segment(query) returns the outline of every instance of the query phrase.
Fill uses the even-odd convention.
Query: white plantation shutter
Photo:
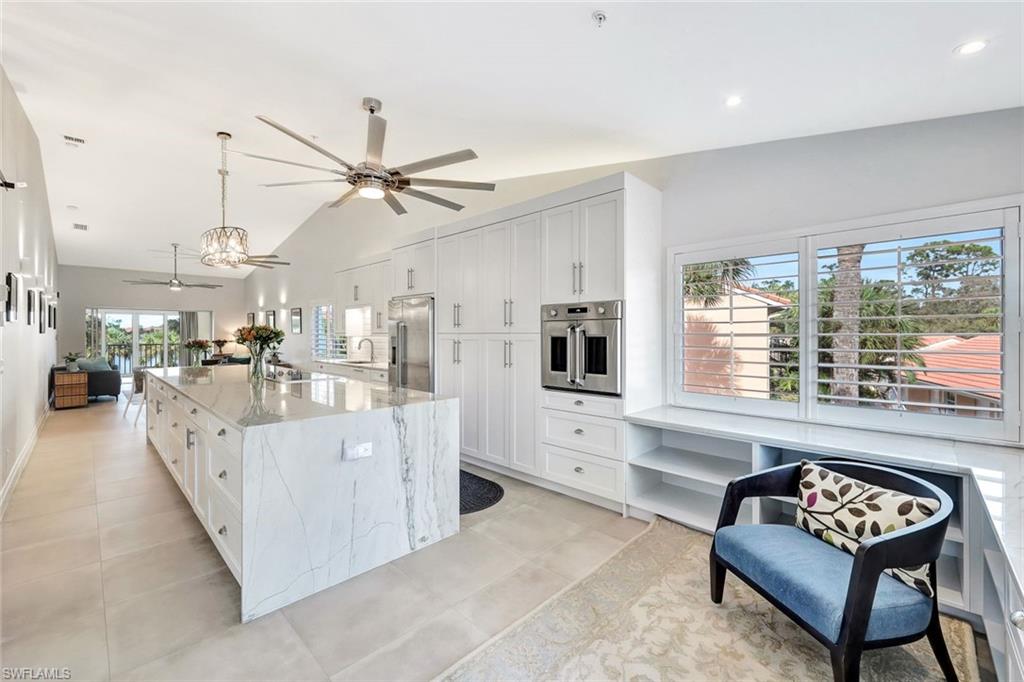
[[[336,333],[334,306],[330,304],[313,305],[312,314],[311,355],[313,359],[326,360],[341,359],[345,357],[346,346],[344,337]]]

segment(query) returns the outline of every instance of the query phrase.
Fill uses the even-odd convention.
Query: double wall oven
[[[622,316],[622,301],[600,301],[599,302],[560,304],[542,306],[542,384],[544,388],[621,396],[621,359],[620,355]]]

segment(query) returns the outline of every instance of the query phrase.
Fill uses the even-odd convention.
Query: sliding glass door
[[[179,326],[179,312],[103,311],[103,329],[101,354],[123,375],[130,375],[135,368],[177,366],[179,362],[180,347]]]

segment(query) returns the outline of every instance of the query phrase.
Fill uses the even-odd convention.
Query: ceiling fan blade
[[[263,259],[254,259],[250,257],[246,260],[246,264],[252,264],[252,263],[264,265],[291,265],[291,262],[279,260]]]
[[[133,285],[168,285],[168,282],[164,282],[151,280],[123,280],[123,282]]]
[[[471,149],[465,149],[460,151],[426,159],[390,169],[388,172],[392,174],[399,174],[405,176],[428,170],[458,163],[471,160],[478,158],[476,153]]]
[[[182,286],[186,288],[198,288],[213,289],[220,288],[224,285],[202,284],[188,284],[182,283]]]
[[[267,269],[273,269],[271,265],[256,262],[252,262],[246,261],[243,265],[247,266],[256,267]]]
[[[257,114],[256,118],[285,134],[336,162],[343,166],[349,170],[354,170],[353,166],[339,157],[333,154],[314,142],[291,130],[267,117]]]
[[[329,203],[329,207],[333,208],[341,206],[352,198],[357,195],[358,191],[356,188],[352,188],[338,199],[330,204]]]
[[[462,205],[432,194],[413,189],[408,187],[398,188],[402,194],[411,196],[426,201],[457,211],[463,210],[464,206]]]
[[[346,175],[343,171],[336,169],[329,168],[296,162],[260,155],[234,150],[228,150],[234,153],[252,158],[276,162],[294,166],[323,171],[341,175]]]
[[[249,254],[247,258],[251,260],[254,259],[277,259],[280,257],[275,254],[263,254],[257,255],[253,254]]]
[[[387,124],[386,120],[381,117],[371,113],[369,119],[366,159],[367,165],[378,168],[382,165],[382,155]]]
[[[398,215],[402,215],[407,213],[407,211],[390,190],[385,190],[384,200],[393,211]]]
[[[404,177],[399,179],[399,185],[441,188],[445,188],[488,191],[493,191],[496,187],[495,183],[476,182],[438,179],[416,178],[408,178]]]
[[[345,182],[347,178],[340,178],[336,179],[319,180],[299,181],[294,181],[286,182],[261,184],[262,187],[279,187],[290,186],[305,185],[323,183],[330,183]]]

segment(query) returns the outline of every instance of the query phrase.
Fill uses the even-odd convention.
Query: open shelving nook
[[[763,444],[752,440],[703,434],[630,422],[626,433],[627,457],[626,503],[629,513],[640,516],[657,514],[702,532],[714,533],[726,487],[736,477],[773,467],[803,460],[837,459],[842,456],[809,448],[796,449]],[[953,501],[954,507],[942,553],[937,563],[938,592],[941,605],[965,611],[969,601],[971,561],[964,528],[968,527],[967,478],[951,472],[902,466],[886,462],[878,462],[927,480],[947,492]],[[767,497],[743,502],[737,523],[795,523],[796,498]]]

